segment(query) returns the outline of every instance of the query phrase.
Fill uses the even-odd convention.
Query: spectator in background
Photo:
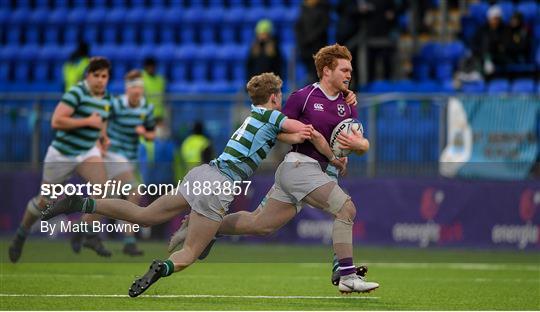
[[[257,24],[255,28],[256,37],[251,46],[246,68],[247,80],[256,75],[267,72],[271,72],[281,77],[282,69],[282,59],[278,40],[273,35],[273,25],[271,21],[267,19],[262,19]]]
[[[478,30],[475,42],[480,43],[477,47],[477,53],[483,63],[484,74],[489,77],[493,77],[494,73],[509,62],[509,57],[505,41],[507,31],[507,27],[502,22],[502,9],[497,5],[493,5],[488,10],[487,14],[488,24]]]
[[[460,61],[459,67],[454,76],[453,85],[456,90],[460,90],[463,84],[472,83],[481,83],[484,79],[481,72],[482,67],[480,63],[477,58],[472,55],[468,55]]]
[[[389,79],[392,75],[392,60],[395,48],[395,39],[394,37],[397,33],[397,23],[398,7],[393,0],[342,0],[338,3],[337,12],[339,16],[336,38],[339,44],[345,45],[360,32],[362,33],[362,43],[367,44],[367,58],[368,80],[372,81],[376,79]],[[353,80],[358,83],[358,74],[361,69],[353,64]],[[353,55],[357,53],[356,47],[350,46],[348,48],[353,51]]]
[[[166,81],[164,77],[156,73],[156,61],[153,57],[149,57],[144,60],[143,80],[144,82],[144,88],[149,102],[154,103],[154,116],[157,118],[162,118],[166,117],[165,115],[164,96],[166,88]]]
[[[69,59],[63,66],[64,89],[66,93],[72,86],[73,86],[83,79],[86,68],[89,63],[89,46],[84,42],[80,42],[76,50],[71,54]]]
[[[519,64],[528,63],[530,59],[532,38],[530,30],[524,25],[523,18],[522,14],[518,12],[514,13],[509,22],[509,26],[506,38],[506,47],[510,62],[515,64]]]
[[[202,122],[197,121],[194,125],[191,135],[186,138],[182,143],[179,150],[179,156],[182,162],[175,167],[176,171],[175,175],[177,180],[181,180],[188,171],[201,164],[210,162],[214,156],[212,145],[210,140],[204,133],[204,127]]]
[[[297,47],[297,51],[303,64],[306,66],[308,74],[308,83],[318,81],[316,69],[313,60],[313,56],[321,48],[327,45],[328,41],[328,30],[330,19],[330,7],[326,0],[304,0],[301,9],[299,17],[295,24],[295,31]]]

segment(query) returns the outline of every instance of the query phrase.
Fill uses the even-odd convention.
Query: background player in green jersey
[[[136,164],[140,136],[147,140],[153,140],[155,136],[155,121],[153,113],[154,107],[147,99],[144,95],[144,83],[142,79],[142,73],[137,70],[131,70],[125,76],[125,94],[113,99],[111,114],[107,128],[107,133],[110,140],[110,145],[107,151],[104,151],[104,159],[108,177],[109,179],[121,181],[124,184],[130,184],[133,191],[130,192],[126,199],[131,202],[138,204],[140,200],[140,194],[136,191],[138,184],[134,172]],[[129,231],[125,233],[123,253],[133,256],[138,256],[144,253],[137,248],[136,242],[135,233]]]
[[[103,143],[108,145],[108,139],[105,133],[106,121],[109,116],[111,105],[111,98],[106,89],[109,79],[111,67],[110,62],[104,57],[92,57],[89,63],[84,80],[71,88],[64,95],[56,107],[52,117],[51,124],[52,128],[56,130],[55,136],[47,151],[44,162],[42,185],[65,183],[75,171],[85,180],[93,184],[105,183],[107,177],[100,152],[97,146],[99,138],[103,138]],[[49,200],[48,194],[40,194],[31,199],[28,203],[23,217],[16,234],[9,248],[9,257],[12,262],[17,262],[21,255],[25,241],[33,224],[39,219]],[[110,252],[105,248],[97,234],[89,233],[84,237],[83,233],[78,233],[72,237],[72,247],[75,252],[79,252],[82,244],[86,247],[93,249],[101,256],[111,256]],[[100,218],[96,215],[83,215],[81,222],[91,222]]]

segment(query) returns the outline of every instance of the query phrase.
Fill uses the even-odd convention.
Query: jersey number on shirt
[[[250,121],[251,117],[248,117],[244,122],[240,128],[233,134],[233,139],[237,141],[239,141],[243,136]]]

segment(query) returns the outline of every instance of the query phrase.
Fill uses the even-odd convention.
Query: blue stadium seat
[[[414,83],[410,80],[400,80],[392,83],[393,87],[393,92],[414,92],[416,91]]]
[[[278,28],[280,30],[278,35],[281,42],[284,43],[295,43],[295,31],[289,27],[287,26],[283,26]]]
[[[25,32],[25,44],[36,44],[41,43],[40,40],[42,32],[46,27],[49,12],[43,9],[39,9],[32,12],[30,19],[26,25]]]
[[[101,40],[99,40],[99,31],[105,20],[106,15],[108,10],[101,8],[95,8],[87,12],[83,29],[84,33],[83,34],[83,39],[87,42],[97,43],[101,43]]]
[[[107,7],[107,0],[95,0],[88,2],[91,3],[92,7],[92,8],[97,9],[106,9]],[[77,2],[76,0],[75,2]]]
[[[106,57],[112,61],[116,59],[116,55],[117,51],[122,51],[115,45],[94,45],[96,46],[92,46],[92,50],[91,51],[93,56],[102,56]]]
[[[448,61],[443,61],[435,65],[435,78],[441,81],[446,80],[452,78],[453,74],[453,67],[454,69],[452,62]]]
[[[474,82],[464,83],[462,86],[461,91],[465,93],[483,93],[485,90],[485,83],[482,81],[478,82]]]
[[[172,63],[171,74],[172,81],[177,83],[182,82],[186,82],[188,79],[188,65],[186,62],[180,61],[176,61]]]
[[[455,65],[462,59],[466,52],[466,48],[464,44],[460,41],[454,41],[446,44],[442,44],[438,45],[437,50],[437,57],[441,60],[449,60]]]
[[[69,1],[67,0],[53,0],[53,8],[56,9],[68,9],[69,7]]]
[[[18,9],[11,12],[9,16],[8,24],[10,29],[7,33],[7,40],[8,44],[21,44],[22,35],[23,31],[23,26],[30,18],[32,12],[27,9]]]
[[[415,91],[418,92],[433,93],[442,91],[441,85],[435,81],[431,80],[424,80],[426,81],[421,81],[416,83],[415,87]]]
[[[170,0],[169,3],[171,8],[176,9],[181,8],[179,9],[187,8],[190,1],[188,0]]]
[[[125,22],[123,24],[123,28],[120,34],[121,39],[120,39],[122,43],[139,43],[139,35],[140,25],[144,19],[146,11],[142,8],[136,7],[138,8],[133,8],[127,11],[125,18]]]
[[[502,13],[502,19],[504,23],[508,23],[508,22],[513,14],[514,12],[514,5],[512,2],[508,1],[502,1],[497,3],[501,9]]]
[[[484,2],[478,2],[476,3],[472,3],[469,7],[469,12],[471,16],[475,19],[478,25],[481,25],[485,23],[487,19],[486,15],[489,8],[488,4]]]
[[[234,85],[227,81],[217,81],[213,82],[206,87],[208,87],[207,92],[216,93],[233,93],[239,90],[234,86]]]
[[[276,5],[266,9],[265,13],[265,17],[271,20],[275,26],[279,27],[286,22],[285,15],[288,9],[287,7],[283,6],[278,6]],[[288,29],[291,30],[292,32],[292,29]]]
[[[125,20],[126,16],[126,11],[120,8],[117,8],[109,10],[105,18],[105,24],[103,28],[103,41],[101,41],[105,44],[118,44],[118,38],[120,34],[124,28],[123,24]]]
[[[67,17],[67,20],[69,27],[74,26],[81,26],[85,23],[86,15],[88,14],[88,10],[86,9],[80,8],[76,8],[70,10]]]
[[[489,82],[487,88],[487,92],[491,94],[500,93],[504,93],[508,92],[510,88],[510,84],[508,80],[506,79],[496,79]]]
[[[441,92],[453,92],[455,91],[454,87],[453,80],[449,79],[448,80],[442,81],[440,85],[441,87]]]
[[[112,93],[113,94],[121,94],[124,92],[125,84],[124,80],[111,80],[108,85],[108,91]]]
[[[37,57],[39,49],[39,46],[35,45],[26,45],[19,49],[15,57],[15,66],[14,70],[15,80],[19,82],[27,82],[31,80],[30,78],[33,62]]]
[[[228,79],[228,61],[226,57],[227,56],[222,53],[221,54],[218,50],[218,54],[215,59],[213,59],[210,67],[211,71],[211,80],[214,82],[220,82],[227,81]]]
[[[461,32],[463,40],[470,46],[471,45],[475,35],[476,35],[477,31],[479,25],[477,20],[473,17],[464,15],[466,16],[462,16],[460,21],[461,27]]]
[[[181,27],[181,14],[180,10],[169,9],[161,19],[160,34],[161,38],[160,39],[162,43],[177,43],[179,38],[177,35],[178,31]]]
[[[220,37],[222,43],[227,44],[238,42],[240,38],[239,34],[239,30],[243,27],[243,21],[245,12],[242,8],[234,7],[229,9],[224,12],[224,23],[220,29]]]
[[[177,51],[177,47],[173,44],[164,44],[157,47],[155,52],[155,56],[159,61],[168,63],[172,62],[175,57]]]
[[[45,43],[60,43],[60,31],[64,30],[65,21],[67,20],[68,16],[68,10],[64,8],[60,8],[53,11],[49,14],[48,23],[45,29]]]
[[[72,9],[83,9],[87,10],[91,8],[92,7],[91,2],[85,1],[73,1],[73,5]]]
[[[540,81],[537,85],[536,91],[539,96],[540,94]],[[539,125],[540,127],[540,124]]]
[[[49,0],[35,0],[34,4],[36,9],[51,9],[49,2]]]
[[[200,29],[201,17],[203,14],[204,10],[200,8],[190,8],[185,10],[181,11],[181,24],[180,28],[181,34],[181,39],[182,43],[187,43],[200,42],[200,39],[198,35],[198,30]]]
[[[0,81],[7,81],[9,77],[9,73],[12,66],[14,66],[13,61],[13,60],[17,54],[19,49],[19,47],[14,45],[5,45],[7,46],[0,47]]]
[[[225,0],[209,0],[208,3],[209,8],[215,8],[224,9],[225,7]]]
[[[367,88],[366,88],[368,92],[377,93],[392,92],[396,92],[395,87],[393,83],[389,81],[385,80],[378,80],[368,84]]]
[[[248,0],[248,5],[252,8],[263,8],[264,6],[264,0],[250,0],[249,2]]]
[[[80,37],[81,33],[79,27],[69,26],[64,31],[64,44],[76,44],[80,41]]]
[[[286,12],[284,16],[285,16],[285,20],[289,25],[293,25],[294,23],[298,18],[300,11],[300,6],[291,6]]]
[[[516,10],[522,14],[526,23],[532,23],[540,18],[540,5],[533,1],[527,1],[517,4]]]
[[[270,8],[275,7],[285,7],[286,1],[282,0],[269,0],[269,4]]]
[[[438,54],[438,51],[440,47],[438,43],[434,42],[428,42],[424,44],[420,50],[419,57],[424,61],[430,63],[428,64],[433,64]]]
[[[39,57],[37,63],[34,73],[35,73],[35,79],[39,81],[41,79],[45,80],[44,76],[51,73],[49,72],[52,67],[53,71],[56,66],[61,67],[68,57],[68,55],[64,55],[61,51],[61,47],[56,45],[45,45],[40,51]],[[53,79],[57,79],[61,77],[52,75]]]
[[[230,7],[233,8],[244,8],[245,5],[243,0],[229,0],[228,2]]]
[[[112,8],[125,9],[127,8],[128,4],[126,0],[111,0]],[[144,1],[131,1],[132,5],[135,2],[142,2],[144,5]]]
[[[413,72],[415,79],[419,80],[421,81],[430,79],[431,66],[428,62],[419,57],[414,57],[413,60]]]
[[[511,92],[516,93],[533,93],[535,85],[534,80],[530,79],[522,78],[524,79],[516,79],[512,84],[511,88]]]

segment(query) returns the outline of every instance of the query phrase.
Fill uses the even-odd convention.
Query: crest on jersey
[[[337,104],[337,108],[338,114],[340,117],[344,117],[345,115],[345,105],[343,104]]]
[[[104,107],[106,112],[108,113],[110,110],[110,105],[106,104],[108,105],[104,105],[106,106]]]
[[[145,114],[143,113],[140,114],[140,119],[143,120],[145,119]]]

